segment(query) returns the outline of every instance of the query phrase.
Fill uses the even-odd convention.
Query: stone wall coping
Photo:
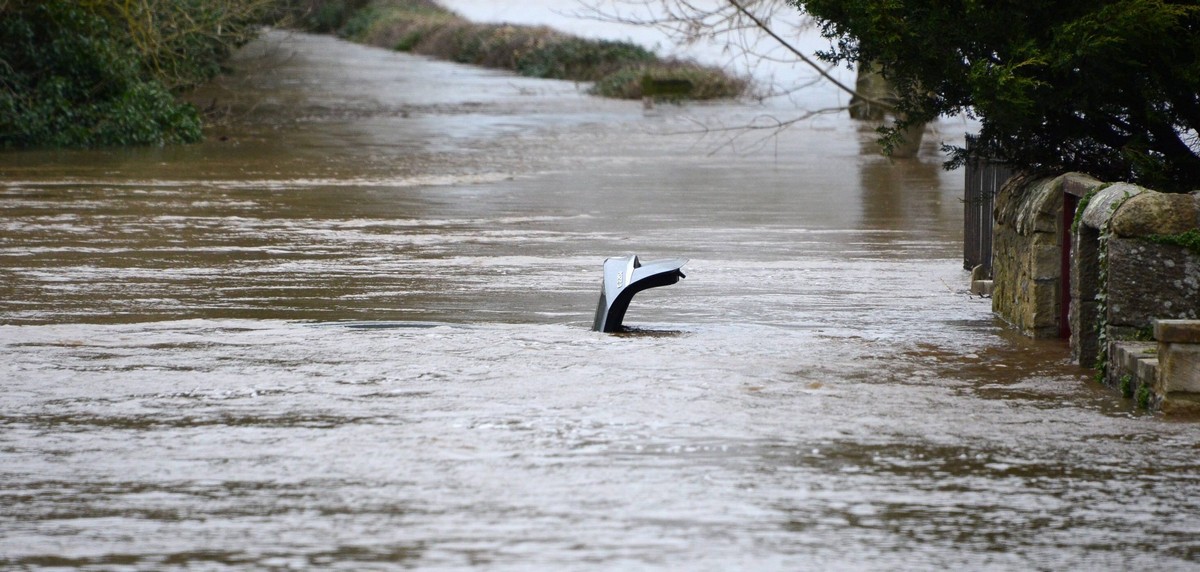
[[[1095,229],[1103,229],[1107,227],[1108,222],[1114,213],[1114,206],[1130,197],[1135,196],[1147,191],[1142,187],[1128,183],[1116,183],[1097,192],[1090,200],[1081,217],[1081,223]]]
[[[1125,202],[1112,217],[1111,224],[1112,231],[1118,236],[1129,237],[1141,237],[1159,234],[1178,234],[1200,228],[1200,197],[1187,194],[1172,194],[1150,191],[1141,193]]]
[[[1170,319],[1156,319],[1154,323],[1154,337],[1158,342],[1169,343],[1183,343],[1200,344],[1200,320]]]
[[[1017,207],[1013,224],[1019,234],[1027,236],[1035,232],[1054,232],[1057,226],[1055,214],[1058,209],[1056,205],[1061,203],[1060,179],[1043,179],[1027,186],[1026,191],[1028,195],[1015,202]]]
[[[1082,173],[1072,172],[1061,175],[1061,185],[1063,192],[1081,198],[1104,183],[1088,175]]]
[[[995,224],[1016,226],[1024,211],[1028,209],[1029,198],[1031,194],[1045,194],[1047,188],[1057,188],[1056,184],[1059,178],[1050,177],[1028,180],[1019,175],[1011,178],[1001,187],[995,198],[993,217]]]

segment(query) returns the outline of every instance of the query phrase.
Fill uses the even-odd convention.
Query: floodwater
[[[918,160],[890,162],[874,153],[871,130],[837,115],[818,116],[781,133],[696,130],[785,116],[788,108],[731,104],[657,108],[589,98],[573,83],[531,80],[304,35],[272,32],[238,59],[245,71],[194,96],[226,117],[203,144],[161,149],[5,153],[0,159],[0,568],[23,570],[284,570],[485,569],[489,570],[1196,569],[1200,555],[1200,426],[1139,413],[1067,362],[1064,344],[1021,339],[992,319],[989,301],[968,295],[961,263],[961,173],[941,171],[936,143],[962,136],[954,121],[934,125]],[[638,294],[626,318],[635,331],[614,336],[589,331],[605,256],[689,257],[681,283]]]

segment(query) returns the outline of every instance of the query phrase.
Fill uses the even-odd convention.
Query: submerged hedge
[[[602,96],[632,99],[650,95],[643,92],[644,79],[684,81],[690,86],[685,93],[673,92],[670,98],[713,99],[736,97],[745,91],[747,83],[744,79],[732,77],[718,69],[675,60],[661,60],[653,53],[631,42],[584,39],[564,34],[543,26],[473,23],[429,0],[378,0],[349,13],[345,12],[337,32],[344,37],[372,45],[430,56],[455,62],[509,70],[530,77],[595,82],[591,92]]]

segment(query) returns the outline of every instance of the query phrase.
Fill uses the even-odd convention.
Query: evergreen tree
[[[832,62],[876,64],[899,91],[898,112],[911,123],[966,111],[981,120],[978,151],[1028,169],[1082,170],[1109,180],[1130,180],[1166,191],[1189,191],[1200,186],[1200,3],[1193,1],[1133,0],[1043,0],[1039,1],[933,0],[792,0],[820,22],[822,33],[834,43],[821,57]],[[953,149],[951,167],[965,160],[965,149]]]

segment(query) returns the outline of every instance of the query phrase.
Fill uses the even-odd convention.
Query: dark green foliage
[[[1132,374],[1123,374],[1119,381],[1120,384],[1119,389],[1123,397],[1128,398],[1134,398],[1134,387]]]
[[[198,112],[190,105],[177,103],[164,85],[143,73],[137,54],[121,40],[108,21],[66,0],[18,5],[0,13],[0,51],[6,64],[0,67],[0,145],[6,148],[40,146],[85,146],[131,144],[157,144],[197,141],[201,136]]]
[[[1074,0],[1023,2],[997,2],[914,0],[792,0],[818,19],[824,34],[836,43],[824,59],[850,63],[875,62],[900,93],[899,112],[909,122],[923,122],[948,113],[971,112],[982,121],[978,152],[1027,168],[1086,171],[1107,180],[1128,180],[1163,190],[1187,191],[1200,185],[1200,31],[1200,5],[1193,1],[1133,0]],[[952,166],[965,161],[965,150],[956,148]]]
[[[0,0],[0,147],[133,145],[191,142],[201,138],[199,114],[191,105],[175,101],[174,94],[208,80],[221,71],[220,65],[234,49],[254,37],[271,0]]]
[[[539,46],[516,57],[516,71],[523,75],[534,77],[594,81],[629,65],[647,63],[655,60],[654,54],[634,44],[626,42],[586,40],[580,38],[569,37]]]
[[[659,101],[700,100],[718,99],[736,97],[745,91],[747,84],[745,80],[728,75],[718,70],[685,62],[671,61],[644,65],[627,67],[610,74],[597,81],[593,86],[591,92],[600,96],[628,99],[640,99],[647,96]],[[645,93],[645,88],[648,80],[668,83],[689,84],[686,93]]]
[[[1149,241],[1160,244],[1179,246],[1188,250],[1196,254],[1200,255],[1200,230],[1193,229],[1183,233],[1170,235],[1152,235],[1146,238]]]
[[[642,97],[643,79],[647,73],[641,66],[622,69],[599,80],[592,86],[591,92],[596,95],[621,99],[638,99]]]
[[[321,33],[334,33],[346,26],[354,15],[368,4],[367,0],[330,0],[332,1],[307,2],[305,8],[300,14],[300,23],[304,28]]]
[[[378,9],[371,7],[367,7],[339,15],[338,22],[327,29],[325,25],[308,25],[302,26],[309,31],[323,33],[335,33],[339,36],[353,40],[360,38],[378,17]]]
[[[1138,406],[1143,409],[1146,409],[1150,407],[1153,395],[1149,386],[1145,384],[1141,384],[1136,391],[1136,402]]]

